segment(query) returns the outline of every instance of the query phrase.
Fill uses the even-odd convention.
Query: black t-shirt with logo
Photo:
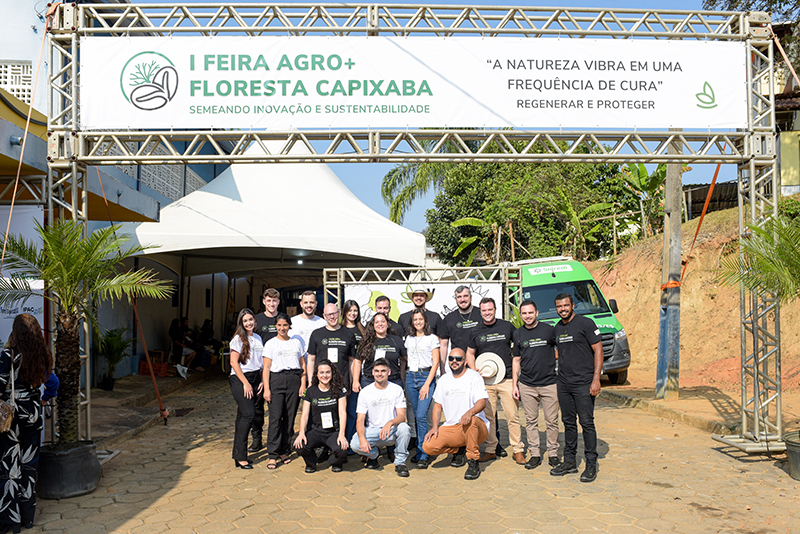
[[[476,328],[482,324],[482,320],[479,309],[473,306],[471,310],[468,314],[463,314],[459,308],[445,316],[440,325],[439,336],[442,339],[450,339],[451,348],[459,348],[466,351],[470,340]]]
[[[344,327],[344,328],[352,333],[356,341],[356,348],[361,341],[363,337],[361,330],[357,327],[359,326],[354,326],[352,327]]]
[[[481,324],[480,326],[474,329],[474,333],[470,340],[468,347],[476,350],[475,359],[482,354],[489,352],[496,353],[504,361],[506,368],[506,373],[505,378],[512,378],[512,364],[511,343],[513,334],[515,329],[510,322],[498,318],[492,325]]]
[[[323,432],[338,432],[340,423],[339,418],[338,403],[338,399],[346,395],[346,390],[342,390],[338,397],[334,393],[330,388],[328,391],[321,391],[318,386],[312,386],[307,389],[304,394],[303,399],[311,404],[310,415],[308,425],[308,429]],[[330,416],[322,415],[326,413],[330,414]]]
[[[271,339],[277,336],[276,317],[268,317],[263,313],[259,313],[256,317],[256,324],[255,333],[259,334],[262,340],[262,344],[266,344]]]
[[[402,337],[406,335],[405,329],[397,322],[391,319],[388,319],[389,327],[391,331],[395,335]]]
[[[389,380],[403,387],[402,378],[400,372],[400,360],[407,361],[407,351],[403,341],[399,336],[389,334],[384,338],[380,338],[376,339],[373,347],[373,359],[367,364],[363,364],[362,369],[362,387],[374,382],[372,371],[375,359],[386,358],[390,368],[390,373]]]
[[[594,374],[594,351],[590,345],[601,342],[600,332],[593,320],[581,315],[575,315],[571,321],[565,324],[562,319],[554,326],[554,330],[559,359],[558,381],[567,385],[580,385],[591,384]]]
[[[441,325],[441,318],[439,314],[429,310],[425,310],[431,329],[431,333],[438,336]],[[411,310],[400,315],[398,322],[402,332],[397,332],[398,335],[403,336],[407,335],[407,331],[412,314],[414,310]]]
[[[350,358],[356,356],[356,341],[352,332],[343,326],[332,332],[326,327],[315,329],[310,335],[308,349],[308,354],[314,355],[317,362],[327,359],[331,361],[336,367],[348,388],[351,386]],[[310,370],[309,375],[316,371]]]
[[[512,352],[514,357],[520,357],[520,371],[519,382],[530,387],[543,387],[555,384],[557,380],[556,369],[554,326],[539,321],[534,327],[529,329],[524,325],[516,330],[513,335],[513,347]]]

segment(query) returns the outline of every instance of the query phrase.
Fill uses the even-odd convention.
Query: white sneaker
[[[175,366],[178,373],[182,378],[187,379],[188,379],[188,368],[185,366],[179,364]]]

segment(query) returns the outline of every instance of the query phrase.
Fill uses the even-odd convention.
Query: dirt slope
[[[723,255],[737,252],[737,209],[710,213],[706,218],[691,256],[689,251],[698,223],[697,219],[684,224],[682,228],[682,262],[689,261],[681,292],[681,355],[680,384],[682,393],[720,395],[736,405],[727,416],[735,416],[741,398],[740,383],[740,361],[739,290],[717,285],[712,278]],[[660,235],[640,243],[621,254],[613,262],[594,262],[588,265],[606,296],[617,300],[620,310],[619,316],[630,341],[633,361],[629,376],[628,388],[651,388],[655,385],[658,337],[663,236]],[[788,427],[799,424],[800,392],[800,301],[781,307],[782,363],[784,421]]]

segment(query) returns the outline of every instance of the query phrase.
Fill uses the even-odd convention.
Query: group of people
[[[360,454],[367,468],[378,469],[379,448],[385,448],[398,476],[409,477],[407,462],[411,450],[417,451],[410,461],[425,470],[433,457],[448,453],[453,467],[468,465],[464,478],[472,481],[480,476],[479,464],[508,454],[499,443],[498,403],[503,404],[514,461],[532,470],[542,464],[538,423],[540,405],[546,422],[546,448],[551,475],[559,476],[577,472],[578,419],[583,430],[586,466],[580,478],[585,483],[597,479],[597,439],[594,424],[594,401],[599,393],[603,354],[599,330],[590,318],[575,314],[573,297],[565,292],[554,299],[560,321],[554,326],[539,321],[536,303],[524,300],[519,307],[523,325],[519,328],[496,316],[496,302],[484,297],[475,308],[469,286],[459,286],[455,291],[456,309],[444,317],[425,308],[433,293],[420,288],[408,291],[415,308],[391,320],[391,299],[382,295],[375,300],[375,314],[363,325],[359,303],[348,299],[340,309],[334,304],[325,305],[322,317],[316,316],[316,295],[309,290],[300,296],[301,313],[293,317],[278,312],[280,293],[268,288],[262,296],[264,311],[257,314],[245,308],[238,315],[236,331],[230,343],[231,389],[238,406],[232,455],[236,468],[253,469],[247,453],[261,450],[266,401],[269,418],[266,443],[269,470],[290,462],[293,449],[304,459],[306,473],[316,472],[318,464],[327,460],[333,472],[340,472],[350,453]],[[517,413],[521,401],[524,410],[530,458],[526,460]],[[560,411],[565,430],[563,462],[558,459],[558,415]],[[293,442],[294,420],[301,401],[302,407],[299,432]]]

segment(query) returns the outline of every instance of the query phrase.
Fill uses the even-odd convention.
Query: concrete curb
[[[675,421],[715,434],[719,434],[723,435],[734,434],[738,432],[739,425],[729,425],[690,414],[680,410],[666,406],[657,401],[636,398],[619,393],[606,390],[602,390],[599,397],[615,404],[631,407],[651,413],[662,418]]]

